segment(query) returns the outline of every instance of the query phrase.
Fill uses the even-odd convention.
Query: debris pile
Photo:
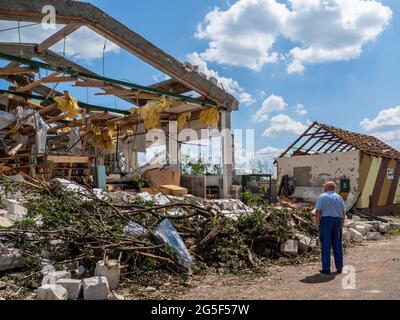
[[[186,275],[212,267],[220,271],[237,271],[250,268],[262,268],[264,262],[283,257],[291,260],[299,255],[318,252],[318,230],[315,224],[312,209],[307,207],[296,209],[279,206],[261,205],[249,207],[238,200],[206,200],[189,195],[180,197],[145,193],[133,193],[122,191],[107,192],[76,184],[66,180],[57,179],[47,182],[28,178],[17,181],[1,176],[0,180],[4,219],[9,219],[10,223],[0,227],[0,271],[21,268],[30,274],[21,281],[37,279],[36,299],[52,300],[77,299],[81,297],[92,300],[99,299],[123,299],[114,291],[133,273],[164,269]],[[387,232],[389,227],[382,223],[348,220],[345,226],[344,235],[346,239],[358,241],[365,237],[369,239],[379,238],[380,232]]]

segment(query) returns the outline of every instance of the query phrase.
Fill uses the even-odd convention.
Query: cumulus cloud
[[[216,8],[207,14],[204,20],[197,28],[196,37],[208,41],[208,48],[200,55],[206,60],[223,64],[246,67],[255,70],[261,70],[265,64],[278,62],[280,56],[286,57],[289,62],[286,70],[290,73],[299,73],[304,71],[305,65],[353,59],[360,55],[365,44],[376,39],[384,30],[391,20],[392,12],[390,8],[375,0],[288,0],[286,5],[275,0],[239,0],[225,11]],[[280,36],[292,41],[295,45],[287,52],[279,54],[274,50],[274,44]]]
[[[254,97],[249,93],[244,90],[235,79],[229,78],[221,76],[218,72],[209,68],[207,63],[197,52],[193,52],[189,54],[188,53],[187,58],[191,64],[199,66],[199,72],[203,73],[207,76],[216,78],[219,82],[224,90],[233,95],[238,99],[240,103],[247,105],[252,105],[255,101]]]
[[[262,135],[268,137],[288,135],[299,135],[307,129],[307,126],[293,119],[288,116],[283,114],[278,115],[271,118],[269,127],[264,131]]]
[[[302,104],[298,104],[293,108],[296,113],[302,116],[306,115],[307,114],[307,110],[306,110],[304,105]]]
[[[366,118],[362,120],[360,124],[361,124],[362,128],[367,131],[371,131],[379,129],[386,128],[390,126],[395,126],[400,127],[400,106],[396,106],[396,107],[381,110],[376,118],[372,119]]]
[[[252,116],[253,122],[259,123],[268,120],[269,116],[270,113],[279,111],[283,111],[288,105],[282,97],[273,94],[266,98],[263,102],[261,108]]]
[[[86,27],[82,27],[67,37],[65,43],[65,52],[67,56],[86,61],[102,58],[104,45],[105,41],[103,37]],[[63,26],[58,25],[55,29],[45,29],[40,25],[36,25],[20,29],[21,41],[23,43],[40,43],[62,28]],[[19,43],[19,37],[18,30],[14,29],[0,33],[0,42],[8,42]],[[117,45],[107,40],[105,52],[108,53],[113,52],[118,53],[120,49]],[[14,28],[18,26],[18,23],[14,21],[0,21],[0,29]],[[51,49],[59,53],[64,53],[64,42],[62,39],[60,42],[54,45]],[[21,26],[28,25],[27,23],[21,23]]]
[[[384,109],[380,111],[376,117],[372,119],[367,118],[363,119],[360,123],[361,127],[366,131],[389,144],[392,144],[399,149],[400,145],[400,106],[396,106],[396,107]]]
[[[197,38],[209,40],[209,46],[202,55],[206,60],[228,65],[245,66],[254,70],[260,70],[265,63],[276,62],[278,57],[277,52],[270,52],[278,34],[279,30],[283,28],[284,17],[288,15],[288,11],[285,5],[277,3],[275,0],[241,0],[232,5],[227,11],[221,11],[218,7],[207,14],[202,24],[198,26],[196,34]]]
[[[268,146],[258,150],[256,153],[257,155],[263,158],[269,159],[273,159],[277,157],[283,153],[284,151],[284,149],[282,149],[270,146]]]

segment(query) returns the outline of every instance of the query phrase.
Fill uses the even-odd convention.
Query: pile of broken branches
[[[291,209],[273,207],[266,205],[253,208],[251,213],[241,215],[236,219],[230,219],[195,198],[168,198],[168,202],[161,204],[132,194],[124,193],[128,197],[123,197],[117,192],[104,193],[100,196],[92,189],[82,185],[76,190],[60,189],[48,182],[35,180],[11,181],[6,177],[1,177],[0,183],[4,197],[18,193],[28,210],[28,217],[9,228],[0,229],[0,241],[5,245],[11,244],[22,252],[26,264],[31,271],[39,271],[45,263],[69,269],[82,265],[88,270],[93,270],[95,263],[106,257],[116,259],[129,271],[145,270],[166,267],[177,271],[181,270],[176,252],[166,244],[158,241],[153,231],[165,217],[169,219],[184,241],[187,248],[196,261],[197,266],[223,265],[232,270],[258,266],[263,258],[274,258],[282,256],[279,249],[281,243],[299,233],[314,237],[317,233],[311,212],[307,210],[296,212]],[[129,222],[137,223],[148,231],[143,235],[135,237],[126,233],[125,228]],[[266,248],[269,248],[269,253],[265,254]]]

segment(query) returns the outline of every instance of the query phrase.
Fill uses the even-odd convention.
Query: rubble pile
[[[291,259],[299,255],[318,252],[317,242],[318,232],[311,207],[295,209],[278,206],[262,205],[249,207],[238,200],[206,200],[189,195],[180,197],[157,194],[97,190],[62,179],[55,179],[49,182],[39,181],[33,179],[13,181],[6,177],[0,177],[0,191],[4,209],[1,214],[10,223],[0,226],[0,272],[22,267],[29,275],[25,280],[37,279],[35,299],[54,300],[77,299],[82,297],[86,299],[124,299],[114,291],[133,273],[164,269],[187,275],[211,267],[231,271],[262,267],[263,262],[282,257]],[[345,226],[344,237],[349,240],[374,239],[390,228],[383,223],[348,220]]]

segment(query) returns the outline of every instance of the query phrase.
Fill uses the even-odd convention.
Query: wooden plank
[[[7,67],[3,68],[0,68],[0,75],[2,75],[21,74],[31,73],[36,71],[38,70],[35,70],[30,67]]]
[[[71,86],[78,87],[85,87],[85,88],[89,87],[105,89],[112,89],[113,87],[102,82],[94,81],[78,81],[73,85]]]
[[[42,77],[42,78],[27,85],[16,89],[15,91],[18,92],[24,92],[30,90],[35,87],[42,84],[46,79],[52,78],[57,76],[63,73],[61,72],[55,72],[46,77]]]
[[[37,46],[37,50],[38,54],[43,52],[49,48],[81,27],[81,25],[79,24],[74,24],[72,23],[67,25],[61,29],[45,40]]]
[[[66,76],[64,77],[53,77],[43,80],[42,83],[56,83],[69,82],[73,82],[77,80],[77,78],[76,77]]]
[[[52,162],[55,163],[76,163],[85,164],[89,163],[89,157],[73,156],[66,156],[52,155],[48,155],[47,158],[47,160]]]
[[[188,190],[189,189],[174,185],[161,185],[163,186],[159,186],[158,188],[163,194],[177,196],[183,196],[188,194]]]

